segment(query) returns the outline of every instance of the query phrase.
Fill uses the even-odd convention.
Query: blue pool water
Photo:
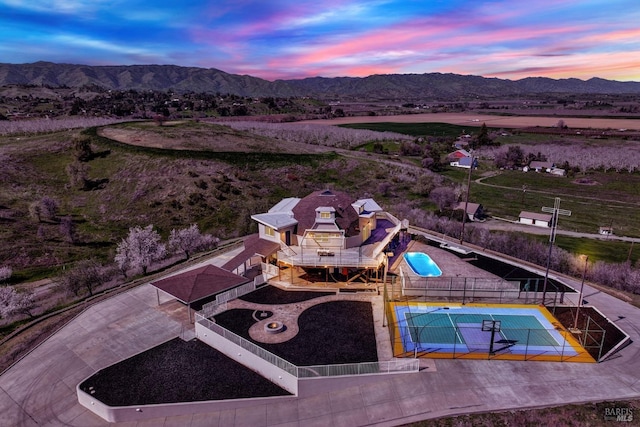
[[[403,255],[405,260],[414,273],[422,277],[437,277],[442,275],[442,272],[438,266],[427,254],[420,252],[408,252]]]

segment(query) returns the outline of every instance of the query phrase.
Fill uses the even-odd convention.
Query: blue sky
[[[247,74],[270,80],[345,76],[361,77],[374,74],[442,72],[514,79],[534,76],[587,79],[597,77],[623,81],[640,81],[640,3],[636,0],[504,0],[482,1],[450,0],[326,0],[322,2],[305,0],[190,0],[186,1],[92,0],[0,0],[0,63],[52,62],[96,65],[167,64],[213,68],[236,74]]]

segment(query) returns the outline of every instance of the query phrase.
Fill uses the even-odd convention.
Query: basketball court
[[[518,360],[596,362],[574,337],[574,336],[559,323],[547,309],[542,306],[507,304],[471,304],[412,302],[396,302],[391,304],[394,321],[390,328],[394,328],[392,334],[395,338],[393,344],[395,357],[414,357]]]

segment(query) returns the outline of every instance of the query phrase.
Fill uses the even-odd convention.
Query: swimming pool
[[[442,272],[438,265],[426,254],[421,252],[408,252],[403,255],[406,262],[414,273],[422,277],[438,277],[442,275]]]

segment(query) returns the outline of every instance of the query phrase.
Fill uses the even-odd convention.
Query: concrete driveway
[[[136,423],[109,424],[78,404],[74,387],[82,380],[100,369],[187,332],[184,317],[157,305],[155,290],[147,284],[95,305],[80,315],[0,376],[0,426],[75,426],[82,427],[111,425],[132,426],[314,426],[393,426],[420,420],[448,415],[609,400],[640,399],[640,326],[640,310],[611,296],[585,285],[585,299],[613,320],[631,336],[633,342],[609,360],[598,364],[574,363],[465,360],[433,360],[428,368],[413,374],[377,377],[369,383],[319,390],[314,394],[268,405],[261,404],[246,408],[183,416],[168,417]]]

